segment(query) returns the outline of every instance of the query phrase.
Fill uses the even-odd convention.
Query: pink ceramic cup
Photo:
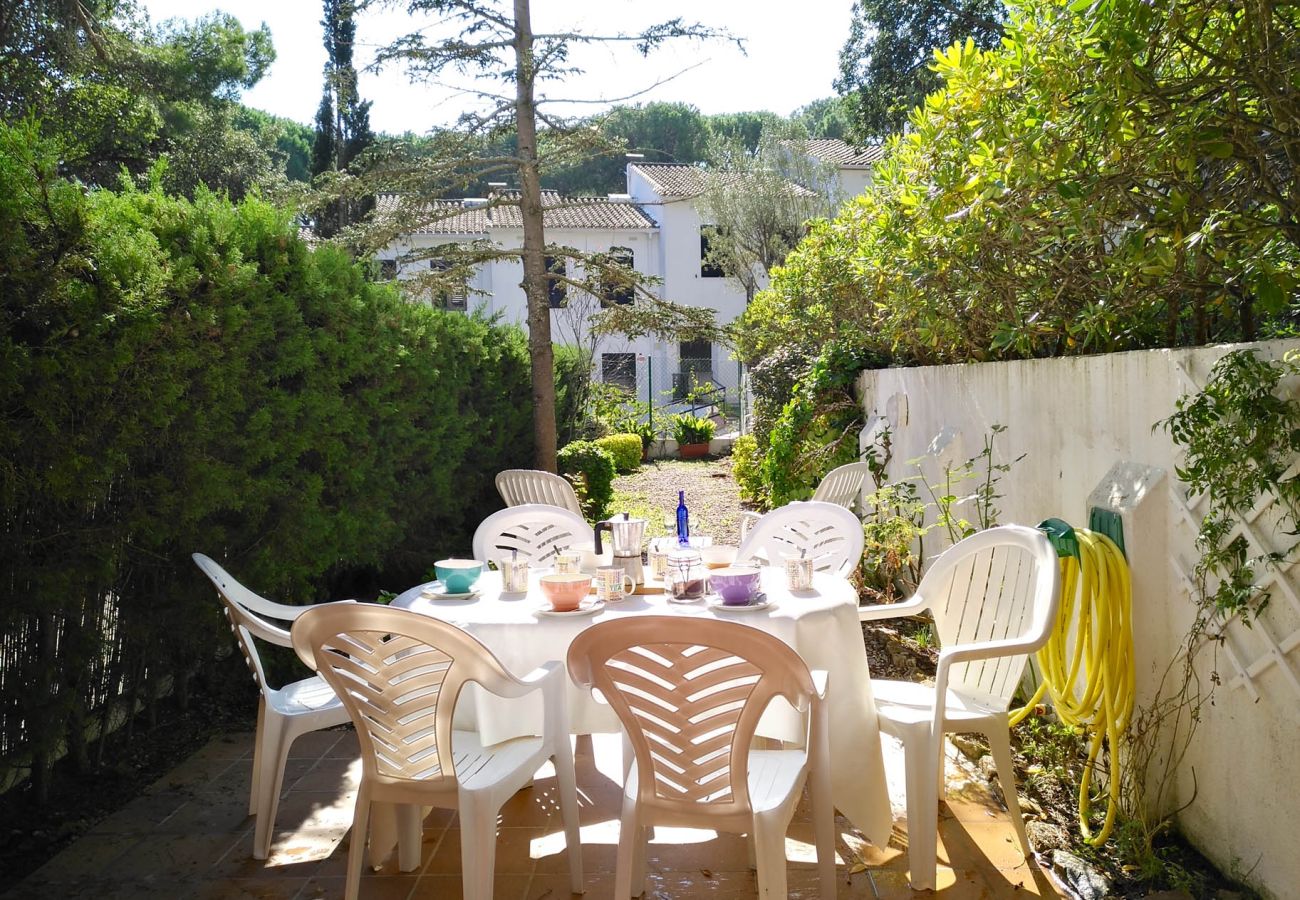
[[[541,590],[555,612],[568,612],[577,610],[582,600],[586,598],[591,589],[592,575],[575,574],[544,574],[540,579]]]

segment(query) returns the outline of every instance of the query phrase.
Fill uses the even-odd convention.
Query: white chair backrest
[[[298,655],[326,681],[342,701],[356,727],[365,775],[370,779],[436,781],[457,778],[452,739],[454,706],[466,682],[476,682],[504,696],[519,696],[523,691],[491,652],[476,639],[458,627],[411,611],[370,604],[313,606],[292,627],[292,643]]]
[[[855,462],[835,468],[824,477],[815,490],[812,500],[837,504],[851,510],[855,507],[871,474],[869,464],[865,462]]]
[[[538,504],[528,504],[520,506],[513,506],[492,514],[480,524],[473,537],[473,557],[484,562],[495,562],[517,550],[518,557],[535,565],[548,563],[557,552],[572,547],[587,548],[594,545],[594,530],[579,514],[555,506]]]
[[[284,647],[291,646],[289,632],[271,620],[292,621],[310,607],[296,607],[272,602],[256,594],[238,582],[222,567],[204,554],[194,552],[192,559],[215,586],[229,622],[256,682],[263,692],[270,690],[253,637]]]
[[[1059,562],[1049,540],[1040,530],[1012,524],[984,530],[953,545],[938,558],[924,574],[916,592],[925,599],[933,615],[940,646],[967,645],[1016,638],[1036,638],[1045,641],[1055,621],[1059,595]],[[1023,674],[1029,654],[1018,654],[957,663],[950,669],[948,688],[960,693],[1009,703]]]
[[[581,686],[599,691],[617,715],[632,746],[637,764],[639,803],[670,813],[727,817],[752,812],[747,781],[749,747],[761,715],[774,697],[783,696],[799,711],[807,710],[815,690],[806,663],[786,644],[770,634],[739,623],[672,616],[649,616],[618,619],[597,624],[581,632],[570,646],[567,663],[571,678]]]
[[[495,479],[496,487],[508,507],[530,504],[541,504],[559,507],[579,515],[583,514],[578,498],[570,482],[561,476],[540,470],[511,469],[500,472]]]
[[[792,502],[766,513],[750,529],[737,554],[737,562],[751,559],[761,550],[770,565],[782,565],[785,557],[797,557],[802,553],[812,559],[815,571],[846,575],[861,561],[864,543],[863,526],[857,516],[841,505],[817,501]]]

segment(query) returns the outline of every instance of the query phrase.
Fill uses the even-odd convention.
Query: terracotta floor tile
[[[330,758],[359,759],[360,755],[359,742],[355,731],[351,726],[327,732],[338,735],[338,741],[332,745],[324,752],[323,757]]]
[[[208,875],[213,866],[227,854],[239,839],[235,834],[157,834],[142,840],[106,867],[103,874],[107,880],[140,880],[144,879],[185,880]]]
[[[364,900],[406,900],[413,897],[431,897],[438,896],[419,889],[420,880],[418,875],[394,875],[387,877],[362,880],[360,893]],[[341,876],[324,876],[316,875],[307,880],[298,896],[299,900],[342,900],[345,894],[345,879]]]
[[[426,874],[420,878],[411,900],[463,900],[462,880],[459,874]],[[532,880],[531,876],[504,874],[499,873],[494,876],[493,887],[493,900],[522,900]],[[369,900],[368,896],[362,900]]]
[[[293,900],[300,894],[308,879],[288,878],[234,878],[197,885],[186,883],[184,892],[171,895],[176,898],[184,897],[188,900]]]
[[[168,791],[139,796],[117,812],[99,822],[90,829],[89,834],[138,834],[151,832],[191,801],[191,793]]]
[[[532,840],[544,836],[546,829],[506,827],[497,829],[497,837],[494,866],[495,872],[499,874],[516,874],[531,875],[538,864],[531,854]],[[426,874],[458,874],[461,870],[461,846],[462,832],[458,829],[448,829],[425,870]]]
[[[976,873],[940,865],[936,870],[936,891],[913,891],[909,884],[906,870],[893,869],[873,870],[869,872],[879,900],[900,900],[921,897],[935,897],[944,900],[998,900],[996,896],[982,878]]]
[[[244,732],[230,732],[216,737],[190,757],[191,759],[206,760],[233,760],[251,758],[255,742],[255,732],[251,731]]]
[[[331,730],[309,732],[298,737],[290,747],[289,758],[305,758],[318,759],[331,753],[333,749],[346,734],[342,729],[329,729]]]
[[[612,872],[584,873],[583,885],[585,890],[584,894],[572,894],[569,877],[565,874],[535,874],[523,895],[523,900],[573,900],[573,898],[584,897],[588,900],[598,900],[613,897],[614,891],[614,876]]]
[[[37,870],[26,880],[38,884],[51,884],[74,883],[98,878],[108,866],[124,855],[133,850],[140,841],[136,835],[102,834],[91,834],[82,837]]]
[[[1013,828],[1007,823],[962,822],[951,819],[940,821],[939,827],[940,837],[948,859],[960,862],[986,860],[994,868],[1014,868],[1023,864],[1025,860]]]

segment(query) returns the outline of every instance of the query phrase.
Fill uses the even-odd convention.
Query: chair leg
[[[785,846],[785,824],[770,816],[755,816],[753,835],[756,853],[758,896],[764,900],[784,900],[787,895],[787,880]]]
[[[357,900],[359,892],[359,881],[362,867],[364,863],[370,811],[370,787],[363,781],[358,791],[354,811],[354,817],[351,834],[345,883],[345,900]]]
[[[395,806],[398,834],[398,867],[400,872],[409,872],[418,869],[421,860],[423,829],[423,808],[417,804],[401,804]]]
[[[258,771],[255,776],[258,782],[259,802],[254,831],[254,858],[261,860],[268,858],[274,831],[275,818],[283,782],[284,771],[292,739],[288,733],[287,720],[277,715],[268,713],[265,719],[266,739],[258,764]]]
[[[561,735],[557,740],[557,748],[553,759],[559,790],[560,807],[566,836],[566,851],[569,861],[572,893],[584,892],[580,828],[580,821],[576,790],[576,778],[572,748],[567,735]]]
[[[638,868],[635,857],[644,853],[645,833],[641,827],[636,803],[634,799],[624,796],[616,865],[615,892],[615,900],[622,900],[642,894],[644,890],[644,876],[638,884],[634,884],[634,873]]]
[[[259,807],[259,794],[261,761],[264,755],[266,706],[264,697],[259,697],[254,753],[249,806],[249,815],[255,815]]]
[[[915,890],[934,890],[937,873],[937,782],[934,772],[937,757],[927,727],[924,734],[905,738],[905,775],[907,798],[907,824],[909,849],[910,885]]]
[[[836,895],[835,878],[835,867],[834,812],[829,771],[816,766],[810,774],[814,823],[814,834],[822,896],[831,897]]]
[[[496,841],[496,809],[491,809],[486,794],[481,797],[468,797],[462,793],[459,812],[461,817],[463,895],[466,900],[491,900],[493,893],[493,883]]]
[[[1009,728],[1005,729],[992,729],[986,734],[989,739],[990,750],[995,762],[999,780],[1009,813],[1024,855],[1026,859],[1031,858],[1032,852],[1027,836],[1016,789],[1014,766],[1009,736]]]

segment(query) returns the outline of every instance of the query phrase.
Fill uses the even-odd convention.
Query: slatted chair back
[[[766,513],[752,526],[737,553],[738,562],[748,561],[761,553],[771,565],[781,565],[785,558],[803,555],[812,559],[815,571],[846,575],[860,563],[865,539],[862,524],[855,515],[843,506],[821,501],[792,502]]]
[[[815,490],[812,500],[833,503],[851,510],[855,507],[871,474],[870,465],[865,462],[854,462],[835,468],[824,477]]]
[[[292,622],[309,607],[291,606],[270,601],[253,592],[235,579],[220,565],[204,554],[194,553],[191,558],[216,587],[225,615],[258,686],[265,693],[273,688],[267,681],[254,637],[285,648],[291,646],[289,631],[275,622]]]
[[[464,684],[475,681],[506,697],[523,693],[489,649],[466,632],[450,624],[409,611],[368,604],[313,608],[295,623],[292,632],[294,650],[335,690],[357,728],[364,776],[384,784],[417,780],[424,788],[450,787],[459,773],[452,749],[453,711]]]
[[[512,507],[527,504],[541,504],[559,507],[579,515],[583,514],[580,503],[571,483],[562,476],[539,470],[511,469],[500,472],[495,479],[496,486],[507,506]]]
[[[1051,544],[1039,530],[1011,524],[981,531],[948,549],[926,571],[916,593],[925,598],[932,613],[940,647],[976,645],[1018,638],[1046,637],[1055,619],[1059,563]],[[953,664],[949,672],[948,688],[1007,708],[1023,673],[1029,654],[1024,652]]]
[[[782,696],[799,711],[808,710],[815,689],[806,664],[788,645],[763,631],[733,622],[654,616],[612,620],[584,630],[569,647],[568,666],[571,678],[581,686],[599,691],[620,719],[636,759],[639,804],[682,818],[704,816],[725,819],[752,815],[747,779],[747,757],[759,719],[773,697]]]
[[[594,530],[579,514],[554,506],[539,504],[526,504],[521,506],[513,506],[492,514],[480,524],[473,538],[473,554],[475,559],[485,562],[496,561],[517,554],[518,558],[534,565],[547,565],[558,551],[574,547],[585,549],[594,546]]]

